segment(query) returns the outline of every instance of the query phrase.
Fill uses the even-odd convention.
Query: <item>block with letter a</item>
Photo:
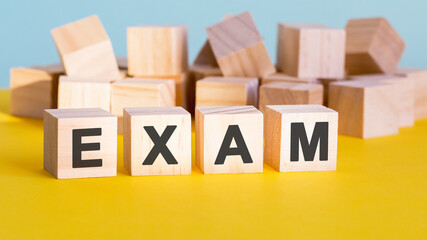
[[[277,170],[281,172],[316,171],[327,171],[336,170],[337,155],[338,113],[330,109],[320,105],[268,105],[264,114],[265,122],[264,130],[265,138],[264,161]]]

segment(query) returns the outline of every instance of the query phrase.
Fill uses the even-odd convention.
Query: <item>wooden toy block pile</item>
[[[362,138],[380,137],[398,133],[399,128],[413,126],[415,120],[427,118],[427,69],[397,68],[406,44],[385,18],[350,19],[344,29],[337,29],[320,24],[278,23],[276,67],[271,60],[251,13],[245,12],[234,16],[228,15],[219,22],[206,28],[207,39],[192,65],[188,66],[187,27],[183,25],[153,26],[144,25],[127,27],[127,58],[116,58],[109,38],[97,16],[92,16],[55,28],[51,32],[62,63],[58,65],[12,68],[10,74],[11,96],[11,114],[18,116],[45,118],[45,168],[57,178],[115,176],[117,133],[124,135],[124,165],[131,175],[189,174],[191,170],[191,114],[195,120],[196,146],[196,163],[204,173],[239,173],[262,172],[264,162],[282,172],[336,170],[337,133]]]

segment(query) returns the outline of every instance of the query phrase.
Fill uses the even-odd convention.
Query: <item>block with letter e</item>
[[[222,107],[196,107],[196,115],[195,119],[196,123],[196,161],[198,166],[205,174],[228,173],[250,173],[263,171],[263,114],[253,106],[224,106]]]
[[[265,127],[264,131],[265,137],[264,162],[281,172],[316,171],[327,171],[336,170],[337,155],[338,113],[333,110],[320,105],[268,105],[264,113]]]
[[[83,109],[49,109],[44,111],[44,168],[54,176],[59,179],[76,178],[101,177],[116,176],[117,164],[117,117],[112,115],[108,112],[99,108],[87,108]]]

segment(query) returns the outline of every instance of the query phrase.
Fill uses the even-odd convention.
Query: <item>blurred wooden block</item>
[[[233,106],[250,105],[257,106],[258,96],[258,78],[229,77],[208,77],[196,82],[196,106]]]
[[[281,172],[318,171],[329,171],[336,170],[337,156],[338,120],[338,113],[330,109],[320,105],[270,105],[266,107],[264,115],[265,123],[264,127],[265,141],[264,162]]]
[[[262,77],[275,72],[275,68],[269,56],[261,35],[258,31],[254,21],[250,13],[245,11],[244,13],[231,17],[207,28],[206,30],[209,42],[223,75],[229,77]]]
[[[60,76],[59,82],[58,93],[58,109],[81,108],[100,108],[109,112],[110,108],[110,81],[103,79],[94,79],[80,78],[64,76]]]
[[[44,112],[44,168],[55,177],[59,179],[76,178],[101,177],[116,176],[117,168],[117,118],[106,111],[99,109],[51,109]]]
[[[10,71],[10,84],[11,94],[10,111],[12,115],[18,116],[38,118],[43,118],[44,109],[57,108],[58,88],[58,80],[60,75],[64,73],[63,65],[49,65],[47,66],[39,66],[16,68],[12,68]]]
[[[403,54],[405,47],[405,43],[388,21],[384,18],[364,18],[362,19],[350,19],[346,26],[347,37],[346,48],[346,68],[349,75],[376,73],[382,73],[393,74],[396,70],[401,57]]]
[[[327,107],[328,107],[329,103],[328,105],[329,88],[329,85],[334,82],[341,81],[345,80],[343,79],[317,79],[316,82],[322,84],[323,86],[323,105]]]
[[[263,171],[263,117],[262,113],[252,106],[231,106],[227,107],[196,107],[196,129],[196,162],[198,166],[204,174],[233,173],[250,173]]]
[[[267,84],[273,82],[282,82],[301,83],[318,83],[318,80],[315,78],[300,78],[288,75],[288,74],[281,73],[277,72],[279,73],[274,73],[261,78],[260,84],[262,85]]]
[[[158,107],[154,108],[124,108],[124,131],[123,135],[124,147],[124,166],[132,176],[151,175],[170,175],[191,174],[191,115],[181,107]]]
[[[317,104],[321,105],[323,102],[323,87],[321,84],[311,83],[303,83],[281,82],[272,82],[262,85],[260,89],[259,108],[264,114],[266,105],[283,105],[306,104]]]
[[[207,40],[202,47],[195,59],[193,63],[193,65],[198,65],[216,67],[220,68],[216,59],[213,51],[208,40]]]
[[[344,69],[345,49],[346,35],[344,30],[331,28],[321,24],[291,24],[279,23],[278,28],[277,68],[284,73],[301,78],[344,78]]]
[[[112,46],[111,42],[100,21],[96,15],[88,17],[54,29],[51,32],[66,72],[67,76],[73,77],[92,78],[105,78],[111,80],[119,79],[120,75],[117,63]]]
[[[130,76],[144,76],[148,77],[155,76],[177,76],[187,71],[188,65],[187,27],[183,25],[177,25],[175,26],[142,26],[128,27],[127,32],[128,66],[128,71]]]
[[[396,85],[397,93],[396,97],[397,101],[395,101],[397,110],[398,110],[399,127],[408,127],[414,125],[415,117],[415,104],[414,83],[413,79],[405,77],[401,77],[392,75],[376,74],[366,74],[364,75],[358,75],[350,76],[350,79],[356,80],[373,81],[378,81]]]
[[[414,88],[414,110],[415,120],[427,118],[427,69],[407,68],[399,68],[396,73],[399,76],[403,76],[413,80]]]
[[[128,68],[128,61],[127,57],[116,57],[117,65],[118,63],[118,68],[121,70],[127,70]]]
[[[399,123],[397,104],[398,89],[397,85],[378,81],[342,81],[330,84],[329,88],[329,107],[337,111],[340,117],[339,126],[339,133],[341,134],[363,138],[370,138],[390,135],[398,133]]]
[[[111,113],[118,117],[118,133],[123,134],[123,108],[140,107],[162,107],[175,106],[175,84],[173,80],[149,79],[127,78],[113,83],[111,84]]]

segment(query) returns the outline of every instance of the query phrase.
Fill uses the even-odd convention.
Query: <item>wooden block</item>
[[[197,81],[196,86],[196,106],[233,106],[250,105],[257,106],[258,96],[258,79],[254,78],[232,77],[209,77],[201,80]]]
[[[132,176],[151,175],[170,175],[191,174],[191,115],[181,107],[154,107],[150,108],[124,108],[124,131],[123,135],[124,147],[124,166]]]
[[[315,78],[300,78],[288,75],[288,74],[281,73],[277,72],[279,73],[274,73],[261,78],[260,84],[262,85],[267,84],[273,82],[282,82],[301,83],[318,83],[318,80]]]
[[[116,57],[116,59],[118,66],[119,70],[127,70],[128,68],[128,61],[127,57]]]
[[[323,105],[327,107],[328,107],[329,85],[334,82],[341,81],[345,80],[343,79],[317,79],[316,82],[322,84],[323,86]]]
[[[49,109],[44,112],[44,168],[54,176],[59,179],[76,178],[101,177],[116,176],[117,168],[117,118],[106,111],[99,109]]]
[[[405,43],[396,31],[385,18],[365,18],[361,19],[350,19],[346,26],[347,37],[346,48],[346,68],[349,75],[376,73],[382,73],[393,74],[397,68],[399,62],[405,48]]]
[[[96,15],[88,17],[51,30],[52,35],[66,72],[67,76],[71,77],[92,78],[104,78],[112,80],[118,79],[120,75],[117,63],[112,46],[111,42],[100,21]]]
[[[252,106],[231,106],[227,107],[196,107],[196,129],[196,162],[198,166],[204,174],[233,173],[250,173],[263,171],[263,117],[262,113]]]
[[[265,141],[264,162],[281,172],[320,171],[329,171],[336,170],[337,154],[338,120],[338,113],[330,109],[320,105],[270,105],[266,107],[264,115],[265,125],[264,124]]]
[[[330,84],[329,89],[329,107],[337,111],[340,117],[339,126],[339,133],[341,134],[363,138],[369,138],[397,134],[399,125],[398,113],[396,101],[397,101],[398,90],[395,84],[376,81],[343,81]]]
[[[278,28],[277,68],[284,73],[301,78],[343,78],[345,73],[344,69],[345,49],[346,35],[344,30],[331,28],[321,24],[291,24],[279,23]]]
[[[206,29],[209,42],[219,66],[224,76],[231,77],[262,77],[275,72],[275,68],[269,56],[261,36],[256,27],[254,20],[249,12],[244,12],[244,13],[231,17],[216,24]]]
[[[109,111],[110,109],[110,81],[103,79],[94,79],[80,78],[64,76],[60,76],[59,82],[58,93],[58,109],[81,108],[100,108]]]
[[[127,32],[128,60],[128,67],[129,75],[134,76],[174,76],[179,75],[187,71],[188,65],[187,27],[183,25],[178,25],[174,26],[142,26],[128,27]]]
[[[396,94],[397,101],[395,101],[397,110],[398,110],[399,127],[408,127],[414,125],[415,117],[415,104],[414,83],[413,79],[405,77],[401,77],[392,75],[376,74],[366,74],[364,75],[358,75],[350,76],[350,79],[366,81],[376,81],[385,82],[391,84],[395,84],[397,89],[397,96]]]
[[[175,84],[173,80],[149,79],[127,78],[122,80],[112,83],[111,88],[111,113],[118,117],[118,133],[123,134],[123,108],[140,107],[160,107],[175,106]]]
[[[44,109],[57,108],[58,88],[58,83],[59,75],[63,74],[64,70],[62,65],[56,65],[40,66],[13,68],[10,71],[10,82],[11,96],[10,111],[12,115],[27,117],[43,118]]]
[[[321,84],[311,83],[302,83],[280,82],[270,82],[272,83],[265,84],[260,87],[259,109],[264,113],[266,105],[284,105],[307,104],[317,104],[321,105],[323,102],[323,87]]]
[[[427,118],[427,69],[407,68],[399,68],[396,73],[399,76],[403,76],[412,79],[414,86],[414,108],[415,120]]]

